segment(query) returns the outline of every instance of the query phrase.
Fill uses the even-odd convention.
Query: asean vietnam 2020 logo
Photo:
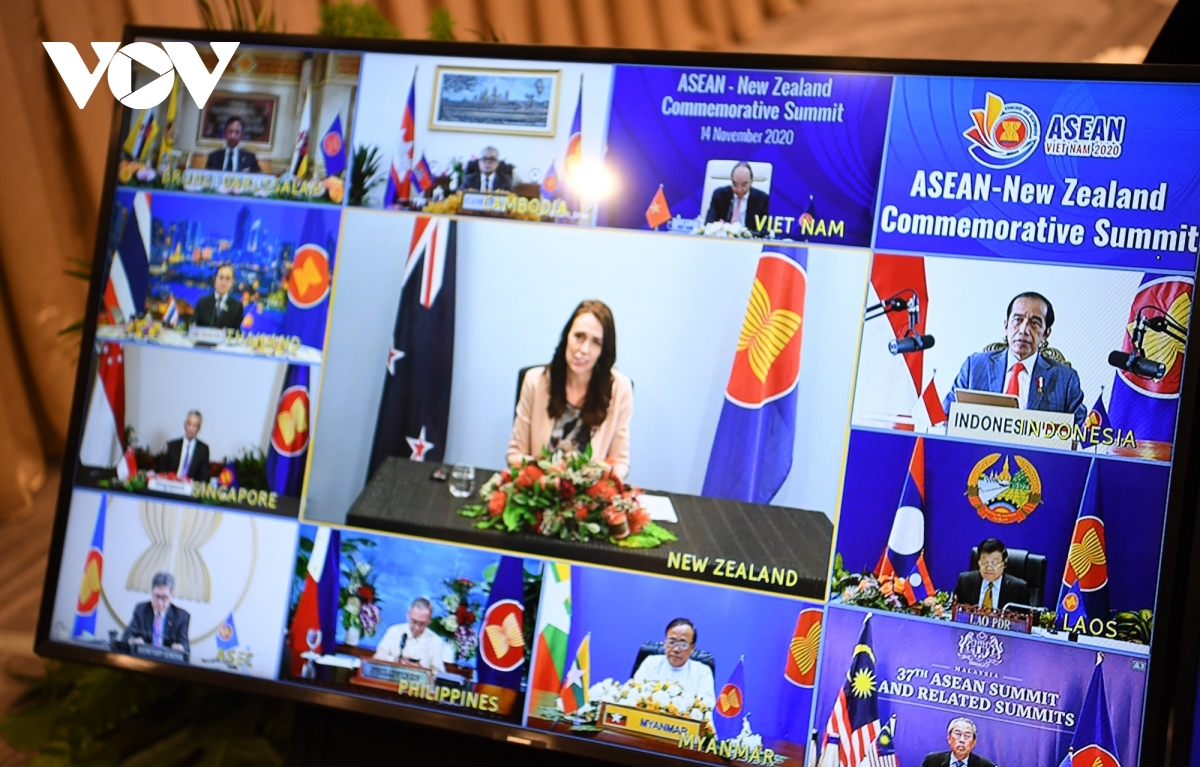
[[[973,124],[962,134],[971,142],[967,152],[979,163],[989,168],[1002,169],[1013,167],[1030,157],[1038,145],[1041,132],[1039,119],[1032,109],[1022,104],[1005,101],[997,95],[989,92],[986,96],[985,108],[969,110]]]

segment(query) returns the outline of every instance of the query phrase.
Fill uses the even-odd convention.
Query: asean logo
[[[101,582],[103,566],[103,556],[97,549],[93,548],[88,552],[85,563],[83,576],[77,603],[77,613],[84,615],[88,614],[95,610],[99,601],[101,592]]]
[[[303,244],[296,250],[292,268],[287,280],[287,290],[290,303],[301,309],[308,309],[321,303],[329,294],[331,281],[329,258],[325,249],[315,244]]]
[[[975,160],[986,167],[997,169],[1009,168],[1019,164],[1030,157],[1038,145],[1040,137],[1040,122],[1033,110],[1022,104],[1004,101],[1001,97],[989,92],[986,96],[985,108],[969,110],[973,123],[963,134],[971,143],[967,151]]]
[[[1084,516],[1077,521],[1069,548],[1063,582],[1067,587],[1078,579],[1081,590],[1091,592],[1104,587],[1108,581],[1105,533],[1104,522],[1093,516]]]
[[[799,617],[795,634],[790,644],[785,670],[785,678],[791,683],[800,687],[811,688],[814,683],[817,655],[822,629],[820,610],[804,610]]]
[[[975,464],[968,478],[966,494],[970,503],[982,518],[1001,524],[1009,524],[1023,522],[1042,502],[1042,485],[1037,470],[1029,460],[1019,455],[1012,456],[1019,470],[1014,474],[1010,472],[1010,460],[1006,455],[1001,471],[995,471],[993,467],[1001,457],[1000,452],[987,455]]]
[[[480,654],[486,664],[497,671],[504,672],[514,670],[525,661],[525,647],[523,613],[523,605],[512,599],[498,601],[489,607],[484,617],[481,641],[479,642]]]
[[[722,689],[716,703],[716,710],[718,714],[726,718],[735,717],[739,715],[743,709],[744,701],[742,690],[736,685],[732,683],[727,683]]]
[[[343,146],[342,136],[336,132],[330,132],[322,139],[322,147],[325,154],[333,156],[341,153]]]
[[[1142,345],[1147,359],[1163,364],[1168,372],[1159,380],[1136,376],[1123,369],[1118,371],[1119,379],[1143,395],[1160,399],[1175,399],[1180,393],[1183,364],[1184,342],[1178,332],[1164,324],[1170,322],[1185,328],[1189,326],[1193,289],[1193,279],[1177,276],[1168,276],[1145,282],[1139,289],[1131,304],[1130,313],[1121,349],[1127,353],[1134,352],[1133,337],[1140,316],[1143,322],[1162,323],[1161,329],[1146,328]]]
[[[233,627],[227,622],[220,624],[217,633],[218,637],[221,642],[228,642],[231,638],[233,634]]]
[[[801,328],[806,292],[806,273],[799,263],[783,255],[764,253],[759,261],[748,305],[739,337],[726,395],[729,400],[744,407],[758,408],[791,392],[798,381],[801,345]]]
[[[1116,757],[1098,745],[1091,744],[1077,751],[1072,755],[1071,762],[1072,767],[1121,767],[1120,763]]]
[[[283,457],[294,457],[305,452],[309,438],[309,399],[307,387],[303,385],[288,387],[281,395],[271,437],[272,446]]]
[[[1080,599],[1075,593],[1071,592],[1062,599],[1062,607],[1065,612],[1072,613],[1076,611],[1080,604]]]

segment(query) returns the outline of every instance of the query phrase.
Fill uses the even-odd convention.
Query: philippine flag
[[[802,329],[807,283],[807,249],[763,248],[752,286],[709,459],[702,495],[769,504],[791,471],[795,433],[797,396],[796,389],[800,370]]]
[[[884,586],[888,585],[910,605],[935,594],[924,556],[925,526],[924,503],[925,492],[924,447],[923,437],[918,437],[915,442],[899,504],[893,522],[887,545],[875,572]]]
[[[415,87],[416,73],[414,73],[400,127],[400,144],[399,151],[392,159],[383,201],[383,207],[388,208],[410,198],[410,172],[413,166],[413,155],[415,139]]]
[[[305,661],[301,654],[309,651],[332,655],[336,642],[336,620],[339,608],[340,530],[317,526],[305,574],[305,579],[290,628],[291,672],[294,677],[300,677]]]
[[[113,254],[103,299],[106,321],[110,324],[121,324],[133,319],[144,310],[149,276],[150,235],[151,227],[150,192],[139,191],[118,202],[123,208],[123,231],[117,248]]]
[[[106,513],[107,495],[101,495],[99,508],[92,541],[85,559],[76,610],[76,615],[72,635],[73,639],[84,635],[95,635],[97,610],[101,595],[101,583],[103,568],[103,551]]]
[[[1066,761],[1072,767],[1122,767],[1113,731],[1104,681],[1103,668],[1104,653],[1097,653],[1097,661],[1077,721],[1078,722]]]
[[[1067,561],[1062,580],[1056,619],[1058,626],[1065,619],[1070,619],[1073,625],[1080,616],[1107,620],[1109,616],[1108,584],[1109,580],[1105,526],[1103,518],[1100,490],[1099,461],[1092,457],[1085,486],[1067,555]],[[1072,600],[1071,592],[1080,596]]]

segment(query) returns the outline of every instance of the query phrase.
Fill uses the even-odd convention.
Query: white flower
[[[458,627],[457,619],[455,615],[447,615],[442,620],[442,624],[445,630],[449,632],[454,632]]]
[[[346,601],[345,610],[353,615],[357,615],[361,606],[361,601],[359,597],[355,596],[351,596]]]
[[[452,612],[456,611],[460,603],[460,600],[458,596],[454,594],[445,595],[442,600],[444,606],[448,611]]]
[[[683,689],[680,684],[674,682],[667,684],[665,690],[671,698],[679,697],[683,693]]]
[[[686,716],[691,719],[697,721],[704,721],[704,713],[700,710],[693,708],[688,712]]]
[[[653,701],[661,707],[665,707],[671,699],[671,697],[664,689],[651,694],[651,700]]]
[[[364,561],[358,563],[357,568],[358,573],[365,578],[370,574],[372,570],[372,565],[368,562]]]

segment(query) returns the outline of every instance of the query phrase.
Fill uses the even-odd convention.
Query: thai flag
[[[1170,460],[1181,387],[1185,344],[1176,331],[1146,329],[1142,350],[1149,359],[1164,365],[1166,373],[1160,380],[1144,378],[1124,370],[1117,370],[1109,403],[1109,413],[1114,427],[1134,432],[1137,441],[1136,456],[1166,461]],[[1188,277],[1147,273],[1132,301],[1121,350],[1126,353],[1134,352],[1132,333],[1139,316],[1144,320],[1169,318],[1173,322],[1186,328],[1190,326],[1190,313],[1193,297],[1193,280]]]
[[[304,577],[304,582],[289,631],[291,655],[291,674],[299,678],[306,660],[300,654],[311,651],[321,654],[333,654],[336,643],[336,620],[338,612],[340,557],[340,530],[317,526]]]
[[[880,723],[878,709],[878,691],[875,658],[871,640],[870,617],[870,612],[864,618],[860,636],[855,646],[846,679],[825,727],[822,764],[838,765],[838,767],[858,767],[875,749],[875,743],[880,732]]]
[[[1103,664],[1104,655],[1097,652],[1097,659],[1079,716],[1070,748],[1064,762],[1072,767],[1122,767],[1113,731],[1104,681]]]
[[[144,311],[149,273],[150,235],[151,227],[150,192],[139,191],[132,194],[124,215],[123,229],[118,247],[113,254],[104,294],[105,319],[110,324],[121,324],[133,319]]]
[[[426,193],[433,187],[434,183],[433,174],[423,153],[421,158],[418,162],[414,164],[410,174],[412,181],[422,194]]]
[[[344,140],[340,120],[340,114],[336,114],[333,121],[321,141],[321,148],[324,159],[326,176],[337,176],[344,172],[346,165]]]
[[[415,137],[415,86],[416,72],[413,77],[400,127],[401,136],[399,152],[392,158],[382,207],[388,208],[410,198],[409,186],[413,164]]]
[[[101,497],[92,541],[85,559],[74,624],[71,637],[76,638],[86,634],[94,636],[96,631],[96,614],[101,595],[101,587],[103,567],[103,553],[107,498],[106,494]]]
[[[369,467],[369,477],[388,456],[398,456],[420,461],[440,462],[444,453],[449,417],[454,341],[456,253],[456,222],[442,217],[421,216],[416,218],[405,265],[400,299],[392,342],[386,354],[386,375]]]
[[[177,326],[180,320],[180,314],[175,300],[172,294],[169,299],[168,304],[163,317],[163,322],[173,328]]]
[[[791,470],[795,437],[797,395],[796,388],[800,372],[802,329],[807,283],[807,249],[763,247],[740,333],[707,468],[702,495],[767,504],[775,496]]]
[[[1092,457],[1067,556],[1056,613],[1056,624],[1061,626],[1065,617],[1075,623],[1081,616],[1106,620],[1109,616],[1108,586],[1109,582],[1106,536],[1102,510],[1099,473],[1101,462]],[[1072,593],[1079,595],[1073,598]]]
[[[886,548],[876,568],[876,574],[884,585],[890,584],[895,593],[899,595],[910,605],[935,594],[924,556],[925,528],[924,499],[925,494],[924,437],[918,437],[914,446],[899,504],[896,512]]]

